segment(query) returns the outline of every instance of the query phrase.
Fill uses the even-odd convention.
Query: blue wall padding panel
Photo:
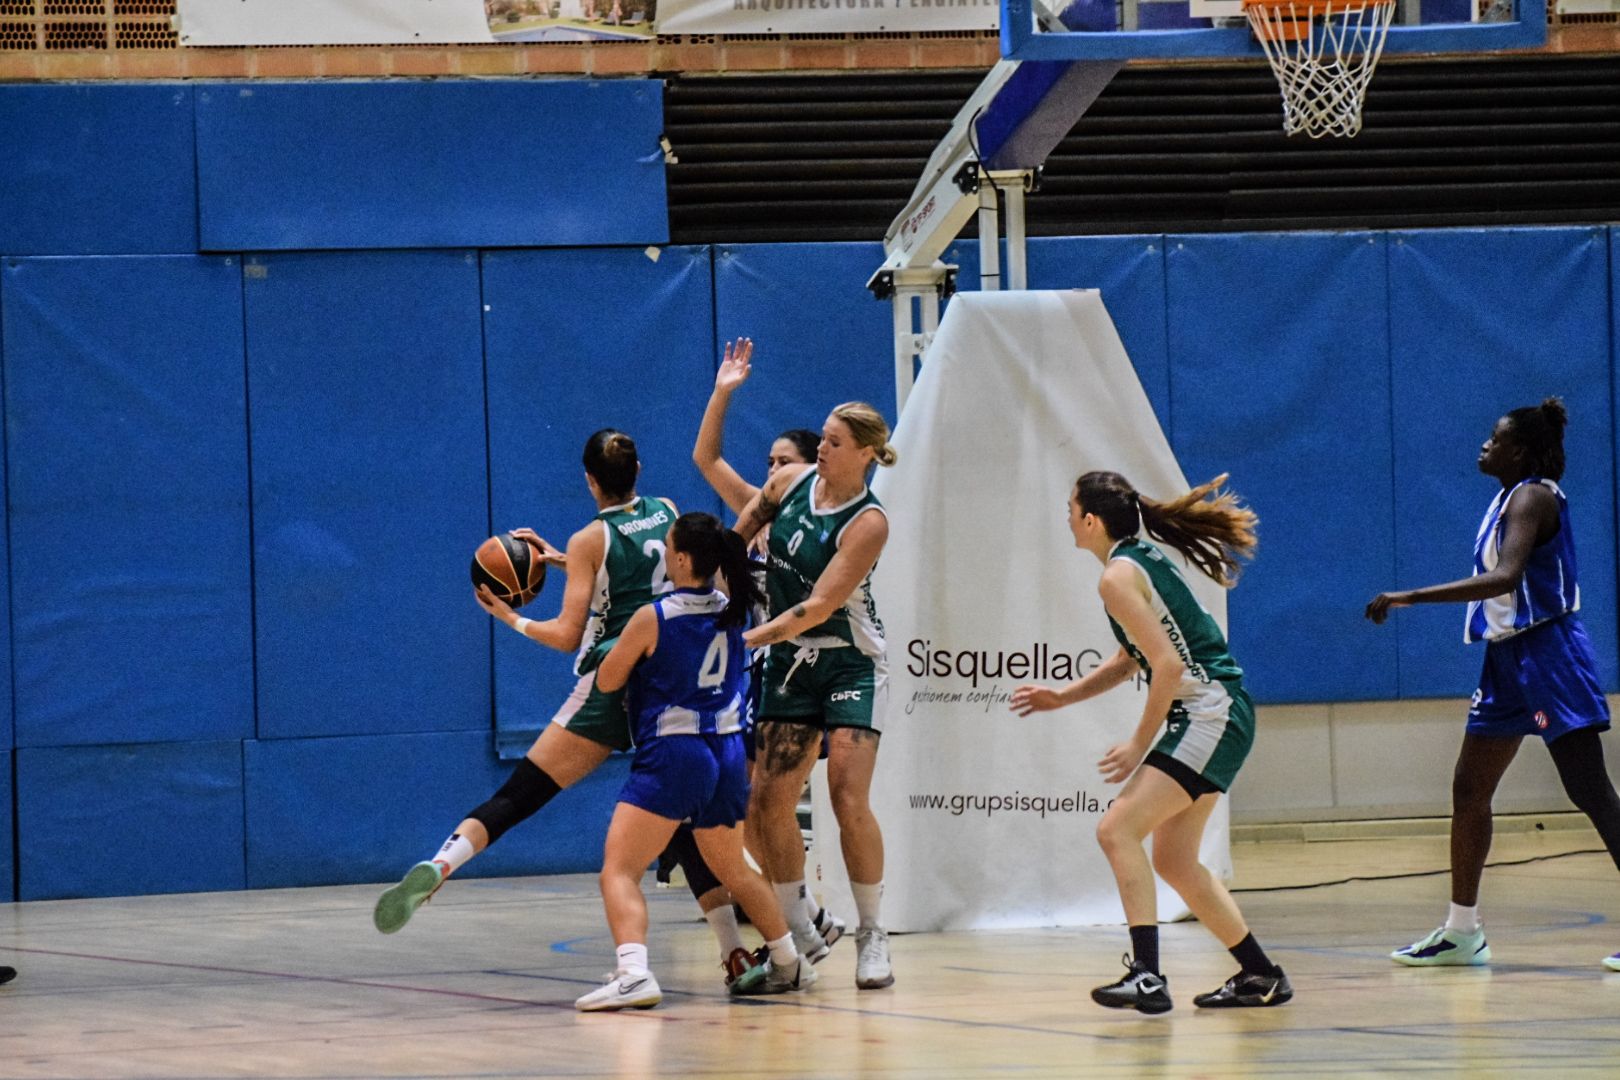
[[[5,259],[3,301],[17,745],[24,746],[157,742],[242,737],[253,733],[251,600],[246,417],[243,379],[240,268],[232,257],[120,257]]]
[[[245,887],[241,741],[84,747],[33,748],[17,750],[19,900],[29,900],[241,889]]]
[[[667,238],[665,167],[658,140],[663,127],[661,82],[654,80],[597,80],[422,83],[398,80],[384,83],[221,84],[197,90],[197,161],[202,246],[207,250],[591,245],[664,242]]]
[[[639,492],[673,499],[681,510],[719,511],[720,504],[691,462],[692,444],[715,376],[709,248],[673,247],[660,250],[656,261],[640,248],[585,251],[485,253],[483,263],[488,383],[491,505],[495,530],[529,525],[560,548],[597,513],[585,484],[581,454],[588,436],[602,427],[620,428],[635,438],[642,463]],[[574,686],[569,660],[500,628],[495,637],[497,725],[503,736],[502,753],[521,753]],[[557,613],[563,593],[563,575],[557,571],[527,615],[546,619]]]
[[[273,737],[488,728],[489,708],[489,621],[473,601],[467,565],[487,531],[488,501],[477,255],[464,252],[258,255],[245,270],[256,555],[259,735]]]
[[[1601,316],[1610,300],[1607,229],[1452,230],[1398,233],[1389,235],[1391,353],[1393,361],[1397,577],[1392,585],[1407,588],[1464,578],[1472,573],[1472,548],[1483,512],[1500,487],[1477,471],[1478,452],[1501,414],[1556,394],[1568,407],[1566,490],[1576,533],[1583,620],[1594,644],[1606,690],[1616,689],[1616,625],[1613,406],[1610,391],[1610,328]],[[1463,645],[1464,605],[1422,605],[1396,613],[1402,697],[1433,697],[1472,693],[1478,679],[1484,647]]]
[[[246,744],[247,872],[250,887],[283,887],[395,880],[414,863],[431,857],[469,811],[482,803],[511,775],[512,763],[496,760],[484,733],[438,733],[354,738],[250,741]],[[603,844],[617,795],[628,772],[629,756],[618,754],[458,871],[457,877],[586,872],[600,869]]]
[[[1190,14],[1189,5],[1185,0],[1171,0],[1167,3],[1154,0],[1145,0],[1137,6],[1139,31],[1193,28],[1209,28],[1211,24],[1208,19],[1194,17]]]
[[[874,404],[892,425],[895,421],[894,350],[891,305],[874,300],[863,284],[883,262],[882,246],[873,242],[717,246],[715,250],[716,333],[721,341],[747,335],[756,342],[751,380],[734,396],[727,431],[726,456],[746,480],[762,484],[770,445],[781,431],[795,427],[820,431],[832,407],[854,399]]]
[[[1164,238],[1158,235],[1063,237],[1030,238],[1027,242],[1027,275],[1030,289],[1099,288],[1105,304],[1161,424],[1169,434],[1170,410],[1169,360],[1167,346]],[[959,265],[958,287],[962,292],[979,289],[979,251],[976,241],[959,241],[948,250],[944,261]]]
[[[9,751],[0,751],[0,901],[15,900],[15,868],[14,797],[13,774],[14,754]]]
[[[1229,600],[1230,638],[1256,700],[1264,702],[1381,699],[1396,694],[1395,635],[1362,619],[1364,604],[1394,576],[1389,386],[1383,237],[1365,233],[1168,236],[1167,251],[1172,443],[1189,482],[1199,483],[1225,471],[1260,516],[1258,556]]]
[[[175,85],[46,86],[0,85],[0,237],[0,254],[102,254],[191,253],[197,249],[193,89]]]

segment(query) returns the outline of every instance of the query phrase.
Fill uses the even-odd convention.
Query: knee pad
[[[526,758],[520,761],[507,781],[489,800],[467,814],[469,818],[479,821],[486,829],[491,844],[512,827],[535,813],[559,793],[563,789],[548,775]]]
[[[675,832],[666,850],[682,868],[689,886],[695,898],[700,898],[721,884],[704,860],[698,848],[690,825],[682,824]]]

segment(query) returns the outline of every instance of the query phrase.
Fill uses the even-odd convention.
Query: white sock
[[[883,885],[880,881],[872,884],[866,884],[851,882],[851,888],[856,904],[860,928],[877,928],[881,926],[880,910]]]
[[[807,895],[804,880],[772,884],[784,917],[790,928],[800,928],[810,925],[804,901]]]
[[[1451,902],[1446,925],[1447,929],[1468,933],[1475,933],[1479,928],[1480,924],[1477,904],[1473,906],[1463,906]]]
[[[769,950],[772,963],[776,968],[788,968],[798,960],[799,956],[793,942],[791,932],[778,939],[766,943]]]
[[[616,950],[616,954],[618,961],[618,970],[625,973],[644,975],[649,973],[647,947],[643,944],[631,943],[618,946]]]
[[[444,876],[447,877],[461,867],[477,853],[470,841],[458,833],[454,833],[445,841],[432,861],[441,864],[444,868]]]
[[[730,956],[732,950],[745,948],[741,936],[735,910],[729,900],[704,914],[714,933],[720,947],[722,960]]]

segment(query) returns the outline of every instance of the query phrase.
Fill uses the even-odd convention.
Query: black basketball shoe
[[[1109,1008],[1132,1008],[1151,1015],[1171,1011],[1172,1002],[1167,990],[1167,980],[1162,975],[1147,970],[1145,966],[1132,960],[1128,953],[1121,957],[1127,969],[1126,975],[1117,982],[1093,989],[1090,994],[1094,1002]]]
[[[1267,1007],[1284,1004],[1292,998],[1293,993],[1290,982],[1281,968],[1276,968],[1273,975],[1240,972],[1215,991],[1195,996],[1194,1005],[1201,1008]]]
[[[16,969],[8,966],[0,966],[0,985],[9,982],[15,978],[17,974]]]

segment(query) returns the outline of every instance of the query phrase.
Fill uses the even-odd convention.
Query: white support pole
[[[897,286],[892,297],[896,399],[897,417],[902,412],[914,382],[914,361],[915,353],[913,311],[913,299],[916,294],[910,288]]]
[[[1007,289],[1012,290],[1023,290],[1027,288],[1027,273],[1025,219],[1025,195],[1024,180],[1021,175],[1016,181],[1000,186],[1006,198],[1007,271]]]
[[[997,186],[987,180],[978,187],[978,224],[980,257],[981,291],[998,291],[1001,287]]]

